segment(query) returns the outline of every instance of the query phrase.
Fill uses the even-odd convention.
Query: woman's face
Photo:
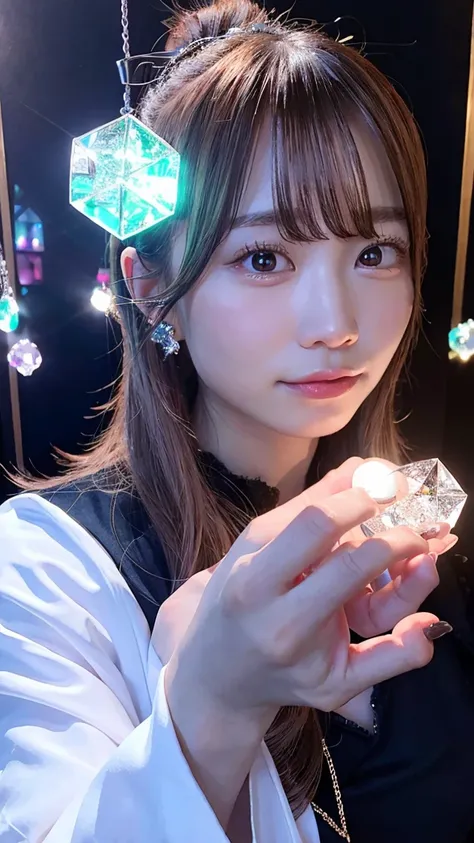
[[[413,298],[408,236],[399,189],[383,150],[365,132],[355,135],[365,172],[378,236],[375,240],[339,239],[328,232],[328,240],[304,244],[284,242],[272,220],[271,146],[268,136],[262,134],[248,186],[239,208],[239,222],[215,253],[201,281],[179,304],[177,332],[186,341],[200,380],[200,401],[213,417],[232,424],[241,421],[246,432],[253,424],[286,436],[313,439],[334,433],[345,426],[384,374],[406,329],[411,314]],[[184,235],[176,242],[174,261],[177,270],[184,250]]]

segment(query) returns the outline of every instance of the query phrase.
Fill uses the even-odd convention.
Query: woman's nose
[[[302,297],[299,310],[299,341],[301,346],[308,348],[319,343],[323,344],[330,348],[335,348],[354,344],[359,339],[359,332],[353,298],[343,281],[326,276],[323,283],[313,283],[307,295]]]

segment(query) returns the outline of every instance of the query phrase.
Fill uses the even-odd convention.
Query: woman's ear
[[[136,249],[132,247],[126,247],[121,254],[121,270],[131,297],[135,304],[150,322],[154,323],[154,314],[157,308],[153,301],[159,297],[162,287],[160,278],[158,274],[150,273],[144,266],[138,256]],[[166,321],[174,326],[176,339],[179,341],[183,339],[182,333],[178,324],[177,315],[174,311],[166,316]]]
[[[135,304],[146,316],[150,316],[150,310],[151,302],[149,303],[145,300],[156,298],[159,293],[159,278],[155,275],[151,274],[145,269],[138,256],[136,249],[132,247],[126,247],[121,254],[121,270],[131,297]]]

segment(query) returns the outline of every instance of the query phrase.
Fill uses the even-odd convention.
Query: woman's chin
[[[313,417],[310,419],[299,419],[293,414],[290,421],[287,417],[279,424],[274,421],[271,427],[283,435],[293,438],[313,439],[317,439],[335,434],[344,428],[349,422],[357,410],[357,407],[353,413],[343,412],[322,414],[317,418]]]

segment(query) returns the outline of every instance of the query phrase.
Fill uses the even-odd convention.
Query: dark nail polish
[[[444,621],[440,621],[432,624],[423,630],[425,637],[430,641],[436,640],[453,631],[453,627],[448,623]]]

